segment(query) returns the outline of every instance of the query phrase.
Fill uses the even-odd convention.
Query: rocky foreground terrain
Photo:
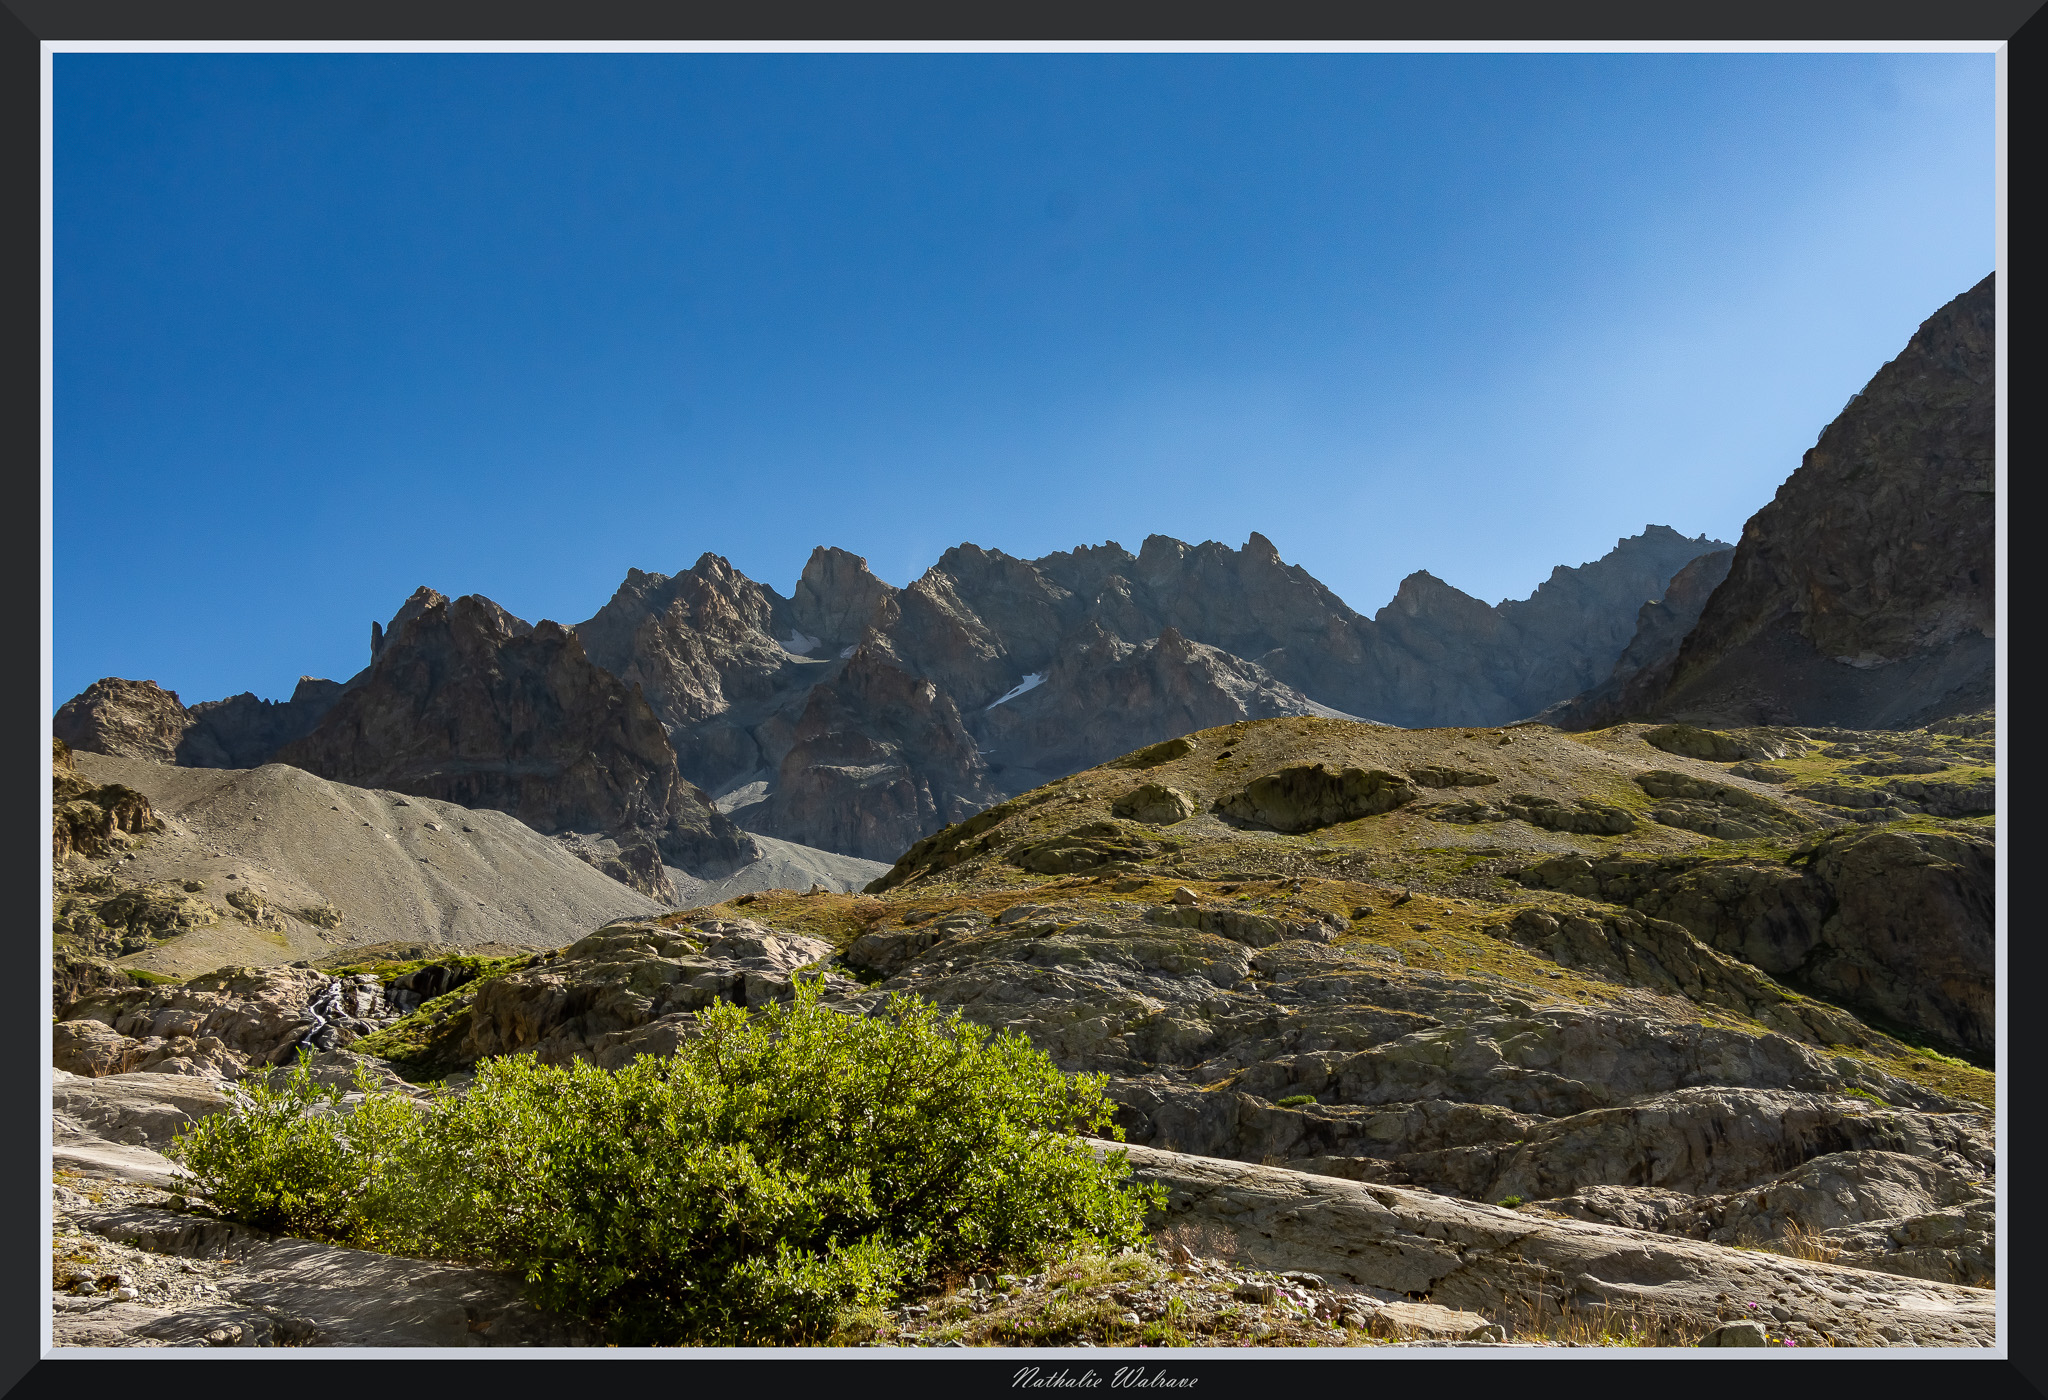
[[[461,1086],[478,1058],[520,1052],[613,1065],[679,1045],[714,999],[764,1005],[809,975],[852,1014],[901,989],[1027,1036],[1069,1070],[1106,1072],[1141,1175],[1170,1187],[1164,1253],[1088,1276],[964,1280],[868,1327],[871,1344],[1136,1343],[1362,1344],[1378,1340],[1615,1340],[1615,1319],[1665,1342],[1756,1335],[1803,1346],[1988,1345],[1994,1336],[1993,826],[1988,715],[1906,732],[1626,725],[1576,736],[1543,726],[1411,731],[1314,716],[1228,725],[1154,745],[1003,802],[914,845],[865,893],[748,892],[711,906],[617,920],[546,950],[457,959],[332,952],[315,967],[225,970],[175,983],[87,986],[58,1009],[60,1218],[59,1339],[73,1344],[528,1344],[559,1336],[496,1277],[243,1235],[171,1204],[161,1147],[181,1121],[219,1108],[222,1086],[311,1050],[326,1076],[366,1063],[390,1084]]]

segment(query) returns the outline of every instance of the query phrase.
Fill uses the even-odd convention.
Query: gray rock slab
[[[1841,1345],[1991,1346],[1997,1333],[1994,1292],[1824,1264],[1582,1221],[1530,1215],[1432,1194],[1220,1159],[1128,1147],[1137,1178],[1168,1187],[1167,1217],[1220,1226],[1234,1237],[1240,1258],[1265,1269],[1305,1269],[1361,1287],[1386,1290],[1453,1308],[1508,1314],[1611,1308],[1712,1322],[1760,1301]]]
[[[91,1078],[56,1069],[52,1071],[52,1109],[98,1137],[114,1142],[159,1149],[170,1142],[178,1127],[227,1106],[221,1083],[201,1076],[139,1072]]]
[[[192,1258],[229,1259],[241,1267],[221,1284],[221,1299],[178,1311],[138,1308],[66,1316],[67,1345],[127,1346],[156,1344],[182,1346],[265,1345],[267,1336],[302,1346],[454,1348],[590,1344],[586,1329],[536,1310],[522,1298],[518,1279],[494,1271],[380,1254],[275,1236],[211,1219],[143,1207],[71,1212],[82,1229],[153,1252]]]
[[[172,1189],[190,1178],[183,1170],[161,1154],[147,1148],[108,1142],[85,1135],[70,1135],[60,1131],[52,1149],[52,1166],[95,1176]]]

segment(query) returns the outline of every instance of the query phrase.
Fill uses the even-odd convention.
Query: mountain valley
[[[1256,532],[1241,549],[1154,537],[1024,559],[961,544],[900,590],[844,550],[817,548],[787,598],[709,554],[674,576],[634,571],[590,620],[528,623],[485,599],[420,589],[372,633],[369,665],[344,682],[305,678],[291,700],[184,703],[152,682],[107,677],[57,709],[51,758],[59,1345],[591,1345],[603,1341],[521,1303],[516,1280],[447,1260],[411,1260],[266,1235],[193,1210],[164,1148],[179,1127],[227,1109],[232,1085],[300,1060],[325,1082],[427,1098],[467,1092],[481,1063],[510,1054],[610,1071],[691,1043],[707,1007],[782,1005],[812,981],[829,1007],[874,1017],[900,992],[1027,1040],[1069,1074],[1102,1075],[1140,1179],[1168,1188],[1153,1252],[1098,1277],[946,1280],[865,1332],[865,1345],[1551,1344],[1593,1316],[1680,1345],[1989,1346],[1997,1341],[1999,723],[1993,654],[1990,279],[1944,306],[1846,408],[1734,546],[1656,526],[1496,607],[1418,572],[1371,618],[1352,610]]]

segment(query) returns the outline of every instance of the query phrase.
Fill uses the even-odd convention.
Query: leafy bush
[[[1520,1195],[1508,1195],[1500,1200],[1497,1204],[1503,1208],[1514,1209],[1518,1208],[1525,1202]]]
[[[1304,1106],[1316,1102],[1314,1096],[1309,1094],[1298,1094],[1280,1099],[1276,1101],[1277,1106],[1290,1108]]]
[[[364,1237],[386,1167],[421,1127],[413,1105],[401,1096],[375,1093],[359,1072],[358,1089],[367,1095],[353,1113],[340,1112],[346,1090],[314,1082],[303,1057],[275,1086],[261,1076],[228,1088],[229,1108],[183,1127],[166,1152],[193,1173],[213,1210],[261,1229],[313,1238],[355,1241]]]
[[[200,1120],[172,1145],[212,1205],[230,1217],[352,1244],[519,1269],[538,1305],[595,1322],[621,1343],[757,1344],[823,1339],[842,1310],[880,1307],[931,1274],[1039,1258],[1068,1244],[1136,1245],[1163,1192],[1131,1183],[1123,1153],[1099,1162],[1078,1132],[1116,1136],[1102,1076],[1068,1077],[1019,1034],[999,1035],[900,994],[875,1018],[842,1014],[819,1004],[815,986],[800,985],[795,1000],[753,1015],[726,1004],[699,1013],[698,1034],[671,1056],[642,1058],[615,1072],[518,1056],[482,1062],[469,1092],[421,1105],[400,1095],[369,1093],[351,1113],[300,1069],[278,1089],[252,1080],[231,1112]]]

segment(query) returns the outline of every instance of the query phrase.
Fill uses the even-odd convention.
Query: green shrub
[[[1518,1195],[1510,1195],[1501,1199],[1498,1203],[1500,1207],[1511,1209],[1519,1208],[1524,1203],[1523,1198]]]
[[[303,1057],[274,1087],[262,1076],[228,1088],[228,1109],[185,1126],[166,1151],[195,1175],[210,1206],[221,1214],[262,1229],[305,1237],[355,1241],[364,1237],[387,1164],[402,1153],[420,1126],[414,1106],[400,1096],[370,1092],[354,1113],[339,1112],[346,1090],[313,1081]],[[359,1074],[358,1089],[369,1090],[369,1082]]]
[[[1297,1107],[1314,1103],[1316,1101],[1313,1095],[1307,1094],[1300,1094],[1282,1098],[1276,1101],[1278,1107]]]
[[[999,1035],[900,994],[876,1017],[851,1016],[819,1005],[815,985],[801,985],[795,1000],[753,1015],[726,1004],[699,1013],[699,1033],[671,1056],[642,1058],[617,1071],[541,1065],[528,1055],[483,1061],[467,1094],[421,1105],[398,1095],[370,1093],[351,1114],[299,1072],[277,1090],[252,1080],[233,1111],[200,1120],[171,1146],[213,1206],[231,1217],[347,1243],[520,1270],[537,1305],[594,1322],[620,1343],[750,1344],[822,1340],[842,1311],[878,1308],[932,1274],[1038,1258],[1069,1244],[1136,1245],[1163,1191],[1132,1185],[1123,1153],[1100,1162],[1076,1134],[1114,1130],[1102,1076],[1068,1077],[1019,1034]]]

